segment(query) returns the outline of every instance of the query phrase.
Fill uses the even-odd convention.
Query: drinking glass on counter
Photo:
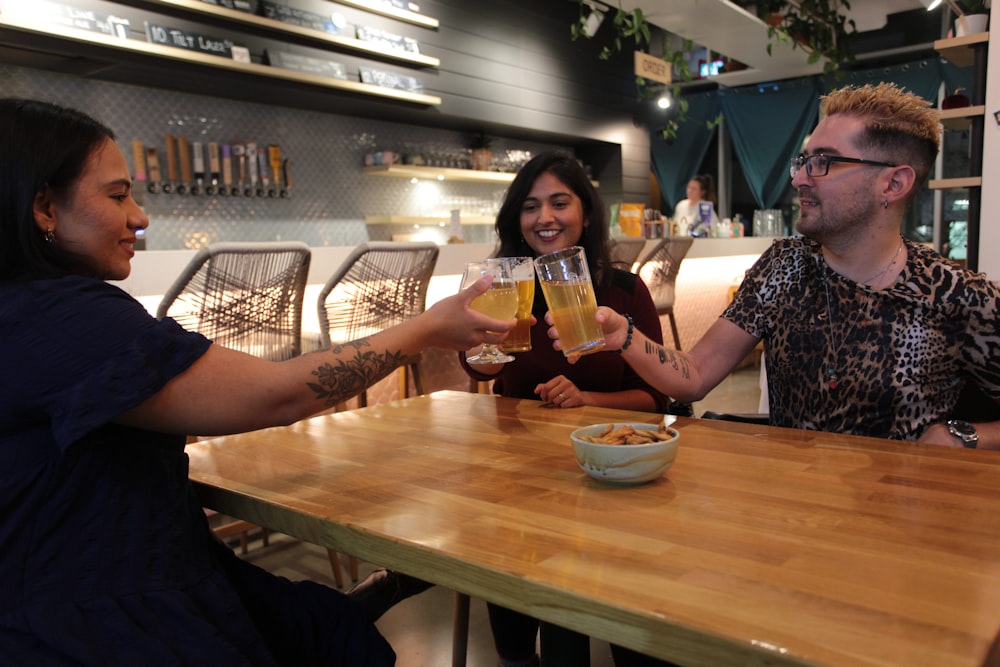
[[[518,300],[518,305],[516,314],[517,323],[502,344],[504,352],[525,352],[531,350],[531,336],[530,332],[535,283],[535,275],[533,257],[511,257],[506,259],[510,262],[513,278],[516,285]]]
[[[596,319],[597,304],[584,249],[578,245],[538,257],[535,261],[535,266],[543,293],[562,342],[563,352],[566,357],[595,352],[605,347],[605,341],[602,330]]]
[[[493,279],[490,289],[472,301],[471,308],[496,319],[508,319],[513,318],[518,308],[518,293],[511,270],[510,258],[497,258],[466,263],[462,281],[463,290],[486,275],[491,275]],[[514,361],[514,357],[500,351],[496,345],[484,343],[479,354],[467,358],[468,363],[474,365],[507,363]]]

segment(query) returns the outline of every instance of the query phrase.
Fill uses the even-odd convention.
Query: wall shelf
[[[364,216],[365,223],[371,225],[431,225],[446,226],[450,224],[450,216],[411,216],[389,215],[387,216]],[[495,225],[495,218],[488,216],[461,216],[461,225]]]
[[[516,173],[439,167],[395,164],[364,167],[362,172],[367,175],[383,177],[446,181],[455,181],[508,184],[514,180]],[[599,181],[590,181],[595,187],[599,187]]]
[[[989,32],[982,32],[959,37],[937,40],[933,43],[935,50],[943,57],[959,67],[966,67],[974,64],[975,58],[975,47],[979,45],[986,46],[989,40]]]
[[[406,165],[397,165],[378,165],[363,168],[363,173],[367,175],[383,177],[447,181],[458,181],[488,183],[510,183],[514,178],[516,174],[510,173],[439,167]]]
[[[269,36],[275,36],[290,41],[327,48],[332,47],[342,51],[423,67],[439,67],[440,60],[434,57],[391,49],[351,37],[335,35],[220,6],[209,4],[200,0],[118,0],[119,3],[141,8],[165,11],[175,16],[208,20],[216,25],[235,26]]]
[[[975,177],[962,177],[954,178],[934,179],[928,180],[928,188],[933,190],[954,189],[977,187],[981,187],[982,183],[982,178],[977,176]]]
[[[971,106],[941,110],[940,114],[942,123],[946,128],[954,130],[965,130],[969,128],[973,118],[980,117],[985,115],[985,105],[975,105]]]
[[[349,6],[424,27],[435,29],[439,28],[439,22],[437,19],[415,12],[399,9],[375,0],[336,0],[337,3]]]
[[[112,53],[123,60],[136,56],[149,56],[157,59],[179,62],[262,78],[294,82],[310,86],[402,101],[418,105],[431,106],[441,105],[441,97],[376,86],[355,81],[338,79],[258,64],[239,62],[228,58],[132,39],[119,39],[104,34],[47,24],[23,22],[7,17],[0,17],[0,40],[7,44],[10,35],[26,47],[36,37],[55,37],[73,46],[91,46],[100,48],[103,56]]]

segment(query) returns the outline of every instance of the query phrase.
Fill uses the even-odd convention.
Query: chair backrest
[[[644,237],[618,237],[612,240],[611,247],[611,256],[613,266],[631,272],[634,265],[645,247],[647,239]]]
[[[311,257],[310,247],[300,242],[267,242],[263,243],[216,243],[200,250],[164,296],[157,311],[157,318],[171,317],[186,329],[201,333],[218,344],[276,361],[288,359],[301,354],[301,329],[303,301]]]
[[[673,236],[664,239],[642,260],[636,272],[643,279],[650,291],[651,295],[659,313],[663,314],[673,308],[675,297],[675,285],[681,262],[688,252],[694,239],[688,236]]]
[[[424,311],[427,291],[439,254],[439,247],[431,242],[368,242],[355,248],[325,284],[318,298],[318,312],[321,338],[325,347],[331,345],[332,341],[345,342],[373,334],[408,320]]]

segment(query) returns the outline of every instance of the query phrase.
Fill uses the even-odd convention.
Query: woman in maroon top
[[[574,246],[583,246],[599,303],[631,316],[637,329],[662,344],[662,333],[658,314],[646,286],[636,275],[612,267],[607,217],[603,203],[580,164],[572,155],[561,152],[546,152],[535,157],[522,168],[511,185],[497,218],[496,228],[500,241],[497,257],[538,256]],[[494,392],[504,396],[541,399],[563,409],[588,405],[665,413],[669,402],[666,396],[641,379],[618,355],[600,354],[587,355],[571,366],[560,352],[553,350],[544,321],[547,307],[540,289],[536,286],[533,313],[538,323],[531,329],[532,351],[517,354],[513,363],[473,367],[465,363],[465,354],[460,354],[463,365],[473,378],[484,381],[495,380]]]
[[[538,256],[574,246],[584,247],[598,303],[630,315],[637,329],[662,345],[662,332],[658,314],[647,288],[638,276],[613,267],[609,249],[608,222],[604,205],[581,165],[571,154],[550,151],[534,157],[518,173],[497,216],[496,228],[500,241],[497,257]],[[461,363],[471,377],[483,381],[494,380],[494,392],[504,396],[541,399],[561,409],[589,405],[666,413],[670,402],[668,397],[646,383],[616,354],[594,354],[582,356],[575,364],[569,364],[562,353],[553,349],[544,320],[546,303],[536,283],[533,313],[537,321],[531,329],[532,349],[506,364],[469,366],[460,352]],[[537,633],[541,638],[541,655],[545,665],[589,665],[589,638],[490,603],[488,609],[497,650],[503,667],[540,664],[535,650]],[[612,646],[617,666],[647,664],[648,659]]]

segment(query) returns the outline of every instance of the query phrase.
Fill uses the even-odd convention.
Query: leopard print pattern
[[[751,268],[723,317],[765,342],[771,421],[772,425],[898,439],[917,439],[929,425],[948,419],[966,382],[973,382],[994,400],[1000,400],[1000,287],[984,276],[958,267],[926,247],[906,240],[907,261],[898,279],[886,290],[875,290],[837,274],[824,261],[819,244],[803,237],[776,240]]]

